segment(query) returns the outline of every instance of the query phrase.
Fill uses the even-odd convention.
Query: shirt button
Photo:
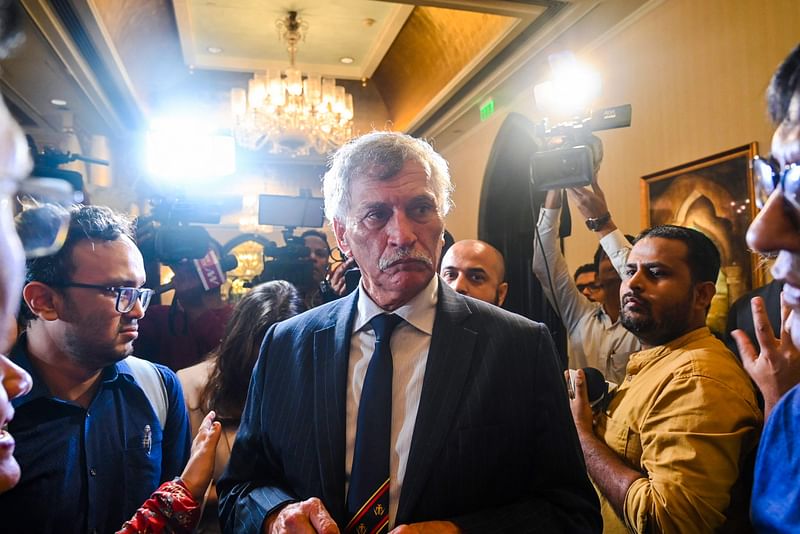
[[[97,472],[95,468],[91,468],[90,471],[90,475],[94,477],[95,475],[96,477]]]

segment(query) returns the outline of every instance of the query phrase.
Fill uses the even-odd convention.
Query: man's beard
[[[98,343],[90,339],[85,335],[79,335],[75,332],[68,329],[65,333],[65,337],[64,341],[67,354],[70,354],[71,359],[86,369],[101,369],[122,360],[133,353],[133,347],[130,345],[126,345],[122,348],[117,347],[114,341],[107,343]]]
[[[634,314],[627,311],[625,305],[625,299],[630,293],[623,296],[621,304],[620,321],[623,327],[635,335],[640,341],[653,346],[663,345],[687,333],[689,322],[688,314],[692,297],[690,292],[684,301],[671,309],[669,313],[665,314],[660,321],[653,316],[650,303],[642,301],[640,306],[645,308],[645,313]]]

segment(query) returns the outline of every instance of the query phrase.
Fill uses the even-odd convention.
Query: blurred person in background
[[[193,259],[167,265],[174,271],[174,277],[168,286],[175,291],[170,305],[155,304],[150,307],[147,314],[140,322],[139,337],[135,344],[136,354],[146,359],[166,366],[175,371],[191,366],[199,362],[210,352],[219,346],[226,325],[234,307],[222,299],[220,283],[224,282],[224,270],[221,266],[223,277],[213,287],[205,288]],[[204,260],[211,258],[220,263],[223,258],[220,245],[209,237],[208,252]]]
[[[589,263],[580,266],[575,272],[573,277],[577,288],[589,301],[603,303],[605,297],[603,289],[597,282],[597,268],[593,263]]]
[[[216,481],[222,473],[228,461],[244,406],[251,374],[257,358],[262,340],[271,325],[304,311],[299,291],[287,281],[271,281],[259,285],[250,290],[235,307],[226,328],[221,345],[209,354],[205,361],[177,372],[182,385],[193,434],[197,434],[204,415],[211,410],[215,411],[222,426],[222,437],[216,449],[216,462],[212,483],[208,490],[203,518],[198,532],[218,532]]]
[[[440,275],[445,282],[458,293],[472,297],[497,306],[502,306],[508,290],[508,284],[505,280],[505,263],[502,254],[493,246],[485,242],[477,240],[462,240],[453,244],[443,256],[440,269]]]

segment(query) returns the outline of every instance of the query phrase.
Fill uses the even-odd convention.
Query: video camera
[[[217,201],[189,201],[178,198],[155,197],[151,202],[152,210],[151,215],[139,218],[139,246],[145,256],[152,257],[165,264],[174,264],[184,260],[200,259],[206,255],[211,238],[206,229],[196,224],[219,224],[224,207]]]
[[[196,225],[200,223],[209,224],[219,224],[224,208],[223,203],[218,201],[187,201],[183,199],[157,197],[151,200],[152,211],[150,216],[140,218],[138,222],[138,244],[143,256],[170,266],[175,273],[173,281],[156,289],[159,294],[173,289],[185,294],[195,290],[208,290],[221,286],[225,281],[225,272],[237,268],[236,256],[219,254],[213,245],[215,242],[204,227]]]
[[[60,166],[74,161],[81,161],[86,163],[106,166],[110,163],[105,160],[83,156],[69,152],[64,152],[50,146],[46,146],[40,151],[35,141],[31,135],[26,135],[27,142],[34,165],[30,178],[35,179],[56,179],[65,181],[71,185],[74,192],[74,202],[82,202],[84,198],[84,192],[83,177],[79,172],[60,168]]]
[[[261,274],[250,283],[254,285],[271,280],[286,280],[302,291],[312,289],[315,284],[313,273],[314,264],[310,257],[310,252],[302,237],[294,235],[294,228],[299,227],[321,227],[324,221],[323,200],[317,197],[312,197],[309,191],[301,191],[300,195],[296,197],[277,195],[259,195],[258,223],[265,225],[284,226],[283,235],[285,245],[281,247],[270,241],[264,248],[264,268]]]
[[[309,248],[305,246],[303,237],[295,236],[293,226],[283,230],[285,246],[278,246],[276,242],[270,241],[264,245],[264,265],[262,273],[251,282],[251,286],[257,285],[264,282],[275,280],[284,280],[290,282],[299,289],[303,290],[312,288],[314,284],[313,273],[313,263],[310,257]]]
[[[546,119],[535,125],[536,136],[545,148],[534,153],[530,160],[530,172],[531,182],[535,190],[540,191],[585,186],[590,185],[603,156],[602,143],[592,132],[631,126],[632,106],[629,104],[602,109],[581,117],[560,123],[549,128]]]

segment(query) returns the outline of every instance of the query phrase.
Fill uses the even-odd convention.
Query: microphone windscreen
[[[233,255],[229,254],[222,257],[221,262],[221,266],[222,270],[226,272],[236,269],[238,266],[238,259]]]
[[[588,399],[590,404],[593,404],[603,398],[606,394],[608,390],[608,385],[602,373],[596,368],[587,367],[582,369],[584,373],[586,382]]]

